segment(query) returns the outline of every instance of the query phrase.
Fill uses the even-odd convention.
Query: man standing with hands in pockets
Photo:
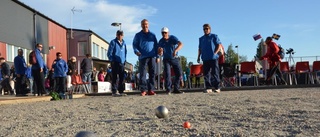
[[[157,53],[158,46],[157,43],[157,39],[155,34],[149,31],[149,24],[148,20],[144,19],[141,22],[141,24],[142,30],[136,34],[133,40],[133,46],[134,52],[139,58],[139,68],[140,80],[139,85],[141,93],[141,96],[150,95],[155,95],[154,89],[155,79],[155,72],[156,62],[160,62]],[[145,67],[148,66],[149,80],[147,83],[146,76],[147,67]]]
[[[111,61],[111,65],[112,71],[111,70],[112,76],[112,96],[126,96],[126,94],[124,92],[125,88],[124,81],[124,70],[127,52],[127,49],[125,41],[124,42],[123,37],[124,35],[122,30],[118,30],[116,33],[116,38],[111,41],[109,45],[110,45],[108,49],[107,55],[110,61]],[[117,89],[118,91],[120,93],[117,93]]]
[[[178,40],[178,38],[173,35],[169,35],[169,29],[166,27],[165,27],[161,29],[162,37],[159,42],[159,54],[162,55],[163,53],[163,61],[164,67],[165,79],[166,93],[168,94],[175,93],[179,94],[184,93],[179,90],[180,86],[180,78],[182,73],[181,69],[180,60],[178,56],[178,52],[182,47],[183,46],[182,42]],[[173,92],[171,88],[172,87],[171,74],[171,65],[174,71],[175,77],[175,78],[173,82],[174,86]]]

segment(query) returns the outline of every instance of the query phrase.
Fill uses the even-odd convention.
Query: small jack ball
[[[187,121],[183,123],[183,127],[186,128],[188,128],[188,130],[191,126],[191,124]]]

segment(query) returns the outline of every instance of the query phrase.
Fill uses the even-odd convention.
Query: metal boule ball
[[[81,131],[77,133],[75,137],[97,137],[93,132],[87,131]]]
[[[165,106],[159,106],[155,109],[155,113],[158,118],[167,118],[168,116],[169,111],[168,110]]]

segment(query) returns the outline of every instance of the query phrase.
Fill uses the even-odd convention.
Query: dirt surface
[[[214,93],[209,94],[200,92],[175,95],[169,95],[161,94],[154,96],[150,96],[142,97],[138,95],[129,95],[125,97],[114,97],[108,96],[90,97],[86,97],[78,99],[46,102],[26,103],[0,106],[0,124],[0,136],[9,137],[24,136],[38,136],[71,137],[80,131],[90,131],[101,137],[112,136],[119,136],[121,137],[128,136],[234,136],[320,136],[320,88],[296,88],[293,89],[253,90],[247,91],[232,91],[222,92],[218,94]],[[155,115],[155,108],[161,105],[166,106],[169,111],[169,117],[166,119],[158,119]],[[183,129],[183,122],[188,121],[192,124],[190,129]]]

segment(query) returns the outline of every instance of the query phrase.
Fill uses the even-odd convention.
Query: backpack
[[[37,63],[36,56],[36,55],[35,51],[32,51],[29,55],[29,64],[32,64],[33,65]]]
[[[279,48],[278,56],[279,55],[281,59],[284,59],[285,55],[285,53],[284,49],[280,46],[278,46]]]

